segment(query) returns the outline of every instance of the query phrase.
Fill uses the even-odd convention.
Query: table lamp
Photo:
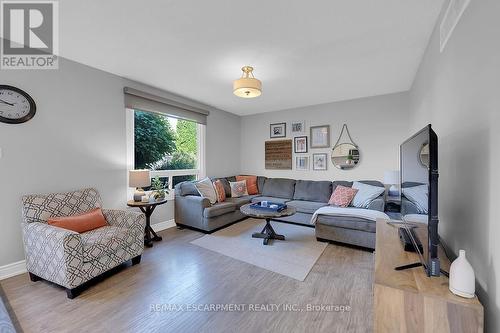
[[[389,189],[388,194],[390,196],[399,196],[399,192],[397,187],[394,185],[399,184],[399,171],[397,170],[392,170],[388,171],[385,171],[384,176],[384,184],[389,185],[391,185]]]
[[[150,186],[151,182],[150,171],[148,170],[129,170],[129,187],[133,187],[136,188],[134,195],[134,202],[140,202],[145,193],[142,187]]]

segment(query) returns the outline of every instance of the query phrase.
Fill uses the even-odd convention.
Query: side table
[[[150,218],[153,212],[157,206],[167,203],[167,199],[158,200],[149,202],[135,202],[134,200],[130,200],[127,202],[127,206],[132,207],[137,207],[144,213],[146,218],[145,237],[144,242],[145,246],[149,247],[153,247],[153,241],[161,241],[162,237],[157,235],[155,231],[152,228],[150,222]]]

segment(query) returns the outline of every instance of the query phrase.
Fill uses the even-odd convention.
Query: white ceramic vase
[[[466,298],[473,298],[475,295],[475,275],[474,271],[472,267],[466,258],[465,250],[459,250],[459,255],[457,259],[452,263],[450,267],[449,278],[449,288],[452,293],[459,296]]]

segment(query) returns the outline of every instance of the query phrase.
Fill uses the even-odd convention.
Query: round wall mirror
[[[423,166],[427,168],[429,167],[429,144],[426,142],[425,142],[420,149],[419,154],[419,160],[422,165]]]
[[[355,168],[359,164],[360,156],[359,148],[357,146],[350,143],[343,143],[335,146],[332,150],[331,156],[331,160],[334,166],[339,169],[343,170],[347,170]]]

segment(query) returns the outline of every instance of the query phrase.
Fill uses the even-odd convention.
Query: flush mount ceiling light
[[[233,82],[233,92],[236,96],[244,98],[252,98],[260,96],[262,92],[262,85],[261,81],[255,78],[253,74],[253,67],[249,66],[243,66],[242,69],[242,74],[241,78]]]

